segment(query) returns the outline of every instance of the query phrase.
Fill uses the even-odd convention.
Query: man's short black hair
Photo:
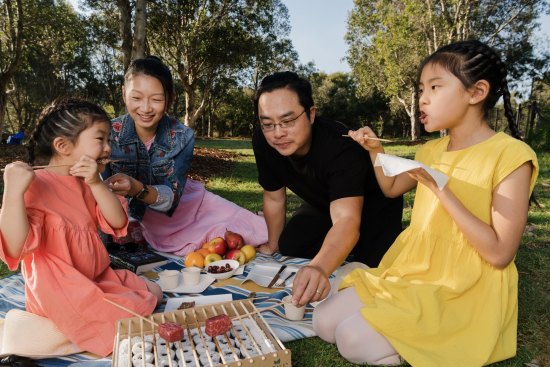
[[[284,71],[282,72],[276,72],[263,78],[256,93],[255,100],[255,111],[258,115],[258,102],[261,95],[266,92],[271,92],[277,89],[281,89],[285,88],[294,91],[298,96],[299,102],[305,110],[309,118],[310,109],[314,106],[314,103],[312,93],[312,88],[310,83],[306,78],[300,77],[297,73],[290,71]]]

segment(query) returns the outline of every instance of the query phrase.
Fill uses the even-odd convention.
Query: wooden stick
[[[369,137],[365,135],[364,137],[369,140],[373,140],[385,142],[394,142],[391,140],[379,138]],[[345,137],[350,137],[349,135],[345,134],[341,136]]]
[[[121,309],[145,321],[154,325],[154,326],[158,326],[159,325],[155,322],[146,318],[127,308],[117,303],[106,298],[104,298],[104,300]]]
[[[252,312],[248,312],[244,315],[237,316],[231,319],[233,320],[237,320],[243,318],[248,317],[254,314],[269,310],[273,309],[285,303],[285,302],[282,301],[274,305],[260,309],[256,309],[258,310]]]
[[[67,167],[75,165],[73,164],[62,164],[60,165],[41,165],[31,166],[30,168],[34,170],[39,169],[49,168],[54,167]],[[97,163],[101,164],[105,164],[121,161],[119,160],[114,160],[107,159],[103,160],[98,160]],[[5,168],[1,168],[0,172],[4,172],[5,170]]]

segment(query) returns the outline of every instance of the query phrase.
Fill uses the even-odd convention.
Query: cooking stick
[[[146,318],[127,308],[117,303],[106,298],[103,298],[104,300],[121,309],[145,321],[154,325],[154,326],[158,326],[159,325],[155,322]]]
[[[368,140],[373,140],[385,142],[394,142],[391,140],[379,138],[369,137],[365,135],[364,137]],[[349,135],[345,134],[341,136],[345,137],[350,137]]]
[[[54,167],[67,167],[75,165],[73,164],[62,164],[60,165],[41,165],[31,166],[30,168],[34,170],[39,169],[49,168]],[[116,160],[107,159],[103,160],[98,160],[97,163],[102,164],[106,164],[119,161],[121,160]],[[2,168],[1,170],[0,168],[0,172],[4,172],[6,168]]]
[[[252,312],[248,312],[244,315],[236,316],[238,317],[233,317],[232,320],[237,320],[243,318],[248,317],[251,315],[265,311],[273,309],[285,303],[282,301],[274,305],[260,309],[258,309]]]

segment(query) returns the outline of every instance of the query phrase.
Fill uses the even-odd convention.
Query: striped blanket
[[[245,266],[244,273],[228,280],[214,283],[205,290],[201,295],[231,294],[234,300],[246,298],[254,290],[258,299],[254,305],[259,309],[271,306],[281,302],[282,298],[292,293],[289,287],[272,290],[261,287],[250,281],[242,283],[254,265],[276,261],[282,264],[293,265],[298,267],[306,265],[310,260],[288,257],[277,254],[270,256],[258,254],[257,258]],[[311,322],[313,308],[311,304],[306,307],[305,318],[301,321],[290,321],[284,318],[284,311],[282,305],[272,310],[261,314],[277,336],[284,342],[315,336]],[[16,274],[0,280],[0,319],[4,318],[7,311],[13,308],[24,309],[24,284],[21,274]],[[99,358],[87,352],[63,357],[43,359],[39,362],[41,366],[83,366],[104,367],[111,365],[111,358]],[[182,260],[178,258],[161,267],[153,270],[158,271],[165,269],[179,269],[183,267]],[[186,294],[164,293],[164,297],[182,297]],[[155,310],[156,313],[164,311],[165,302]]]

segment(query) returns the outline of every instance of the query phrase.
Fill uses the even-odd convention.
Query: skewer
[[[247,312],[246,314],[237,316],[238,317],[234,317],[230,320],[237,320],[243,318],[248,317],[251,315],[265,311],[273,309],[285,303],[282,301],[274,305],[260,309],[258,309],[252,312]]]
[[[145,321],[154,325],[155,326],[159,326],[157,323],[144,317],[129,309],[117,303],[106,298],[102,298],[107,302],[110,303],[115,306],[139,318]]]
[[[391,140],[380,138],[369,137],[365,135],[364,137],[368,140],[373,140],[385,142],[394,142]],[[345,137],[350,137],[349,135],[345,134],[341,136]]]
[[[49,168],[56,167],[69,167],[75,165],[73,164],[62,164],[60,165],[41,165],[31,166],[30,168],[34,170],[39,169]],[[120,160],[101,159],[97,161],[97,163],[102,164],[106,164],[120,161]],[[4,172],[6,168],[2,168],[0,171],[0,172]]]

